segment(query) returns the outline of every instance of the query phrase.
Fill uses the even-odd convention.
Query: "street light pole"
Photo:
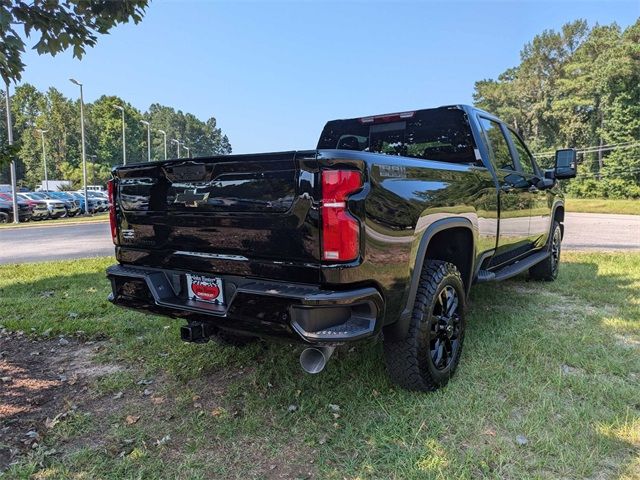
[[[19,223],[19,215],[17,198],[16,164],[12,154],[12,159],[10,165],[10,169],[12,192],[13,223]],[[5,100],[6,104],[7,127],[8,137],[8,142],[10,146],[13,145],[13,132],[11,114],[11,107],[9,91],[10,87],[8,78],[5,78],[6,92]]]
[[[167,160],[167,136],[166,131],[158,129],[157,131],[162,134],[163,134],[164,140],[164,160]]]
[[[41,135],[42,139],[43,159],[44,175],[45,187],[45,191],[49,192],[48,181],[48,176],[47,167],[46,156],[45,141],[44,134],[48,132],[50,130],[46,130],[38,129],[37,130]]]
[[[150,122],[142,120],[141,119],[141,123],[147,127],[147,140],[148,160],[150,163],[151,159],[151,147],[150,126]]]
[[[82,143],[81,148],[82,158],[83,180],[83,186],[86,211],[88,213],[88,205],[87,182],[87,167],[86,162],[85,139],[84,112],[83,89],[83,85],[75,79],[70,79],[71,82],[80,87],[80,112],[81,120],[81,141]]]
[[[122,139],[123,161],[123,165],[126,165],[126,144],[125,123],[125,111],[123,107],[119,105],[114,105],[114,108],[121,111],[122,117]]]
[[[190,148],[188,147],[184,144],[183,145],[183,149],[184,147],[187,151],[187,157],[190,158],[191,158],[190,152]]]
[[[180,158],[180,150],[181,142],[179,140],[175,139],[171,139],[172,144],[174,142],[175,142],[177,146],[177,158]]]

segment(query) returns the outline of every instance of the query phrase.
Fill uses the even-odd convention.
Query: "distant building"
[[[51,191],[69,190],[72,186],[72,182],[67,180],[48,180],[48,190]],[[47,188],[44,181],[42,181],[42,184],[36,188],[36,191],[43,191],[47,190]]]

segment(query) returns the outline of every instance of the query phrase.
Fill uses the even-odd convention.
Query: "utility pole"
[[[114,108],[121,111],[122,117],[122,139],[123,161],[123,165],[126,165],[126,145],[125,124],[125,112],[124,107],[123,107],[119,105],[114,105]]]
[[[15,160],[12,155],[10,166],[12,193],[13,223],[19,223],[19,216],[17,196],[17,190],[16,167]],[[10,86],[8,78],[5,78],[6,92],[5,100],[6,102],[7,129],[8,135],[8,142],[11,147],[13,144],[13,131],[11,115],[10,91],[9,90]]]
[[[45,191],[49,192],[48,182],[48,178],[47,165],[46,158],[45,139],[44,134],[48,132],[50,130],[46,130],[38,129],[37,130],[41,135],[42,139],[43,161],[44,175],[45,187]]]
[[[149,163],[151,160],[151,147],[150,126],[150,122],[141,119],[141,123],[147,127],[147,141],[148,159]]]
[[[86,150],[85,152],[85,137],[84,114],[83,87],[81,83],[74,79],[70,79],[70,81],[80,87],[80,104],[81,126],[81,143],[82,141],[81,150],[82,155],[83,175],[83,186],[86,211],[88,215],[88,208],[87,179]]]

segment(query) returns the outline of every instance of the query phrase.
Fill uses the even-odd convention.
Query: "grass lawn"
[[[183,478],[280,478],[379,479],[469,478],[640,478],[640,254],[601,254],[565,253],[558,281],[551,283],[534,283],[520,277],[501,284],[476,286],[472,292],[466,342],[459,371],[447,387],[433,394],[410,393],[391,386],[385,375],[380,344],[365,344],[337,351],[324,372],[314,377],[300,372],[297,347],[255,344],[240,350],[215,344],[191,345],[179,341],[179,321],[149,316],[113,307],[106,300],[109,288],[103,272],[111,258],[0,267],[0,323],[10,330],[23,330],[28,335],[79,335],[83,340],[107,338],[94,361],[99,365],[118,365],[120,369],[92,381],[84,395],[91,400],[79,405],[45,435],[41,442],[5,473],[7,478]]]
[[[640,199],[634,200],[602,199],[566,198],[566,211],[570,212],[591,213],[618,214],[631,214],[640,215]]]
[[[102,212],[87,216],[81,215],[74,217],[67,217],[55,219],[36,221],[22,222],[18,224],[8,223],[4,224],[0,224],[0,228],[23,228],[47,226],[60,224],[94,222],[101,222],[108,221],[108,212]]]

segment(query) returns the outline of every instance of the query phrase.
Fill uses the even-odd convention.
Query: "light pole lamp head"
[[[139,122],[148,127],[150,126],[150,122],[143,120],[142,120]]]
[[[36,129],[37,132],[43,135],[49,131],[49,129],[43,130],[45,129]]]
[[[72,78],[68,80],[72,81],[71,82],[78,86],[82,87],[82,83],[81,83],[75,79]]]
[[[124,113],[124,108],[122,106],[118,105],[113,105],[113,108],[118,110]]]
[[[157,129],[157,131],[165,136],[166,136],[166,131],[159,129]]]

